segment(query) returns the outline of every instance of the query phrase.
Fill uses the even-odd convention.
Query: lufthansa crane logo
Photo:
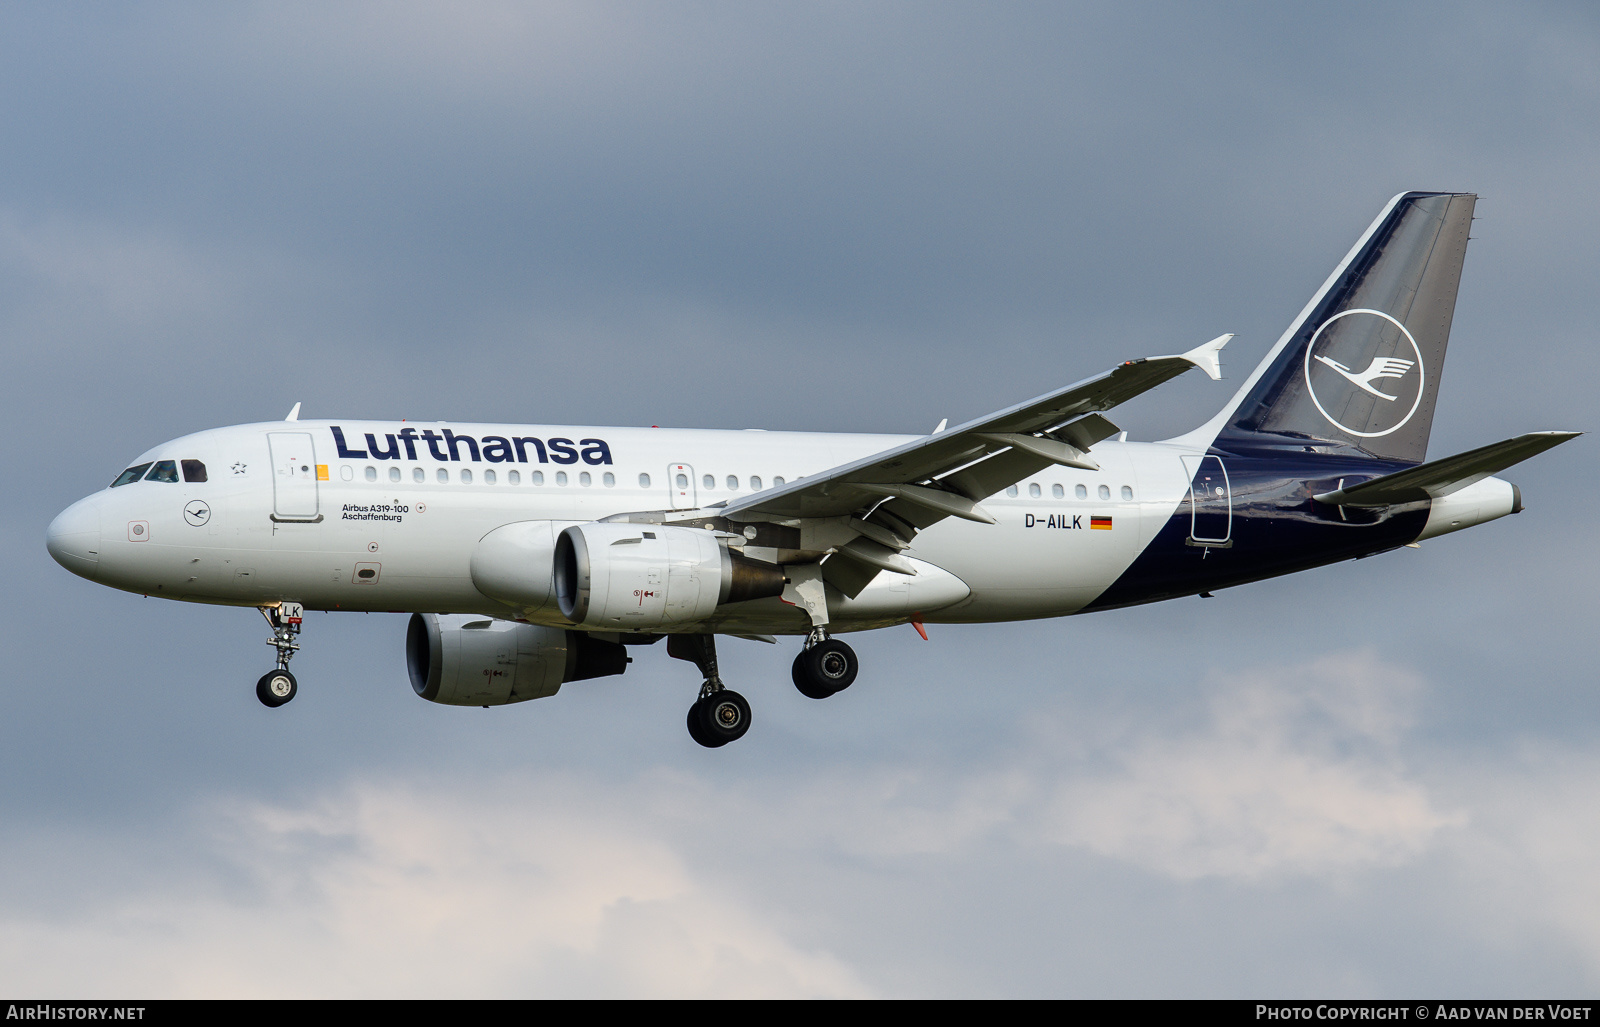
[[[1424,392],[1425,370],[1418,344],[1407,328],[1395,317],[1376,309],[1358,308],[1339,312],[1318,327],[1306,349],[1304,374],[1312,402],[1330,423],[1353,436],[1371,438],[1388,435],[1407,424],[1419,407]],[[1398,355],[1365,357],[1357,355],[1372,353],[1375,342],[1380,349],[1399,350]]]

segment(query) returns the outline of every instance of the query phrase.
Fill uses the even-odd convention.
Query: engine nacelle
[[[721,604],[781,595],[785,582],[781,568],[733,553],[710,532],[687,527],[598,522],[568,527],[556,538],[553,585],[561,615],[582,627],[599,630],[653,629],[703,620]]]
[[[407,666],[413,690],[424,699],[444,704],[480,706],[502,705],[556,694],[563,682],[623,673],[629,660],[623,646],[590,638],[578,632],[470,615],[413,614],[409,624],[406,645]]]
[[[547,520],[536,520],[506,524],[488,533],[478,542],[471,556],[470,571],[473,584],[484,595],[528,613],[546,608],[554,603],[552,569],[556,538],[564,524]]]

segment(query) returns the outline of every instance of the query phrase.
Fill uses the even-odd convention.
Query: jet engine
[[[553,582],[557,604],[563,616],[581,627],[598,630],[653,629],[703,620],[722,604],[781,595],[786,582],[780,566],[747,558],[731,550],[712,532],[678,526],[596,522],[565,528],[555,541]]]
[[[623,673],[629,660],[623,645],[595,640],[579,632],[471,615],[412,614],[405,649],[411,687],[424,699],[442,704],[481,706],[501,705],[554,695],[564,682]]]
[[[557,533],[564,525],[550,520],[511,522],[484,535],[475,547],[470,562],[470,572],[474,585],[486,596],[505,603],[530,615],[553,604],[551,568]]]

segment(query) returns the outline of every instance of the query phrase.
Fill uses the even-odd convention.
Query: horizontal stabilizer
[[[1464,453],[1434,461],[1314,497],[1317,501],[1334,505],[1365,507],[1378,507],[1425,500],[1449,495],[1577,436],[1583,433],[1553,431],[1531,433]]]

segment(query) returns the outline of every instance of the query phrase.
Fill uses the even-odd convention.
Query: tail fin
[[[1216,448],[1234,452],[1282,449],[1357,452],[1379,459],[1419,463],[1425,456],[1476,196],[1471,194],[1408,192],[1393,198],[1225,410],[1210,424]]]

